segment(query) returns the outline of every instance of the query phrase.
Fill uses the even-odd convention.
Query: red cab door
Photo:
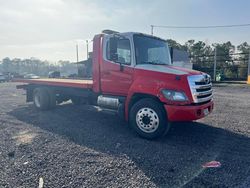
[[[132,65],[131,44],[129,39],[127,38],[122,38],[117,40],[117,60],[116,62],[110,59],[110,53],[109,47],[110,43],[110,38],[108,37],[104,39],[103,44],[104,53],[103,54],[103,60],[101,66],[101,89],[103,94],[126,96],[133,81],[133,77],[134,69]]]

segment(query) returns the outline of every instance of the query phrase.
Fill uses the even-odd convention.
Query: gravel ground
[[[250,187],[250,87],[245,85],[219,85],[214,87],[215,93],[215,109],[213,113],[202,120],[191,123],[175,123],[167,136],[155,141],[149,141],[138,137],[113,113],[89,106],[74,106],[70,103],[62,105],[51,111],[43,112],[35,111],[31,103],[26,105],[24,91],[15,89],[15,83],[0,83],[0,187],[38,187],[39,179],[43,177],[44,187]],[[221,161],[221,168],[212,168],[206,169],[202,168],[202,164],[214,160]]]

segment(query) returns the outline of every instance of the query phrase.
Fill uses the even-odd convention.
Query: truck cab
[[[62,98],[75,100],[76,99],[86,100],[90,104],[115,110],[128,122],[131,128],[144,138],[152,139],[164,135],[169,129],[171,122],[180,121],[193,121],[204,117],[213,111],[213,100],[212,85],[210,76],[201,72],[173,66],[171,61],[170,50],[166,40],[153,36],[145,34],[132,32],[121,33],[110,31],[106,31],[95,36],[93,40],[93,51],[91,67],[92,73],[92,80],[78,81],[79,88],[75,80],[67,81],[67,85],[62,84],[66,81],[49,79],[45,80],[40,79],[29,81],[25,87],[27,94],[28,101],[34,101],[36,108],[42,108],[40,102],[45,95],[48,98],[47,103],[52,100],[54,104],[63,99]]]

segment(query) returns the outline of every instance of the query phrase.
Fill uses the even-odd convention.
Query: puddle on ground
[[[32,132],[28,130],[24,130],[26,131],[21,131],[16,135],[11,138],[15,139],[18,145],[23,144],[30,144],[37,135],[37,134]]]

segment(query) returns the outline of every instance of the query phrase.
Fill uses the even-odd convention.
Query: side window
[[[117,57],[117,62],[115,63],[120,63],[130,65],[131,63],[131,52],[130,43],[129,39],[118,39],[117,42],[117,47],[116,51]],[[110,49],[110,40],[108,40],[106,48],[107,49],[106,51],[106,55],[107,59],[112,61]]]
[[[124,64],[131,64],[131,56],[130,41],[127,39],[122,39],[118,41],[117,50],[118,57],[118,61]]]

